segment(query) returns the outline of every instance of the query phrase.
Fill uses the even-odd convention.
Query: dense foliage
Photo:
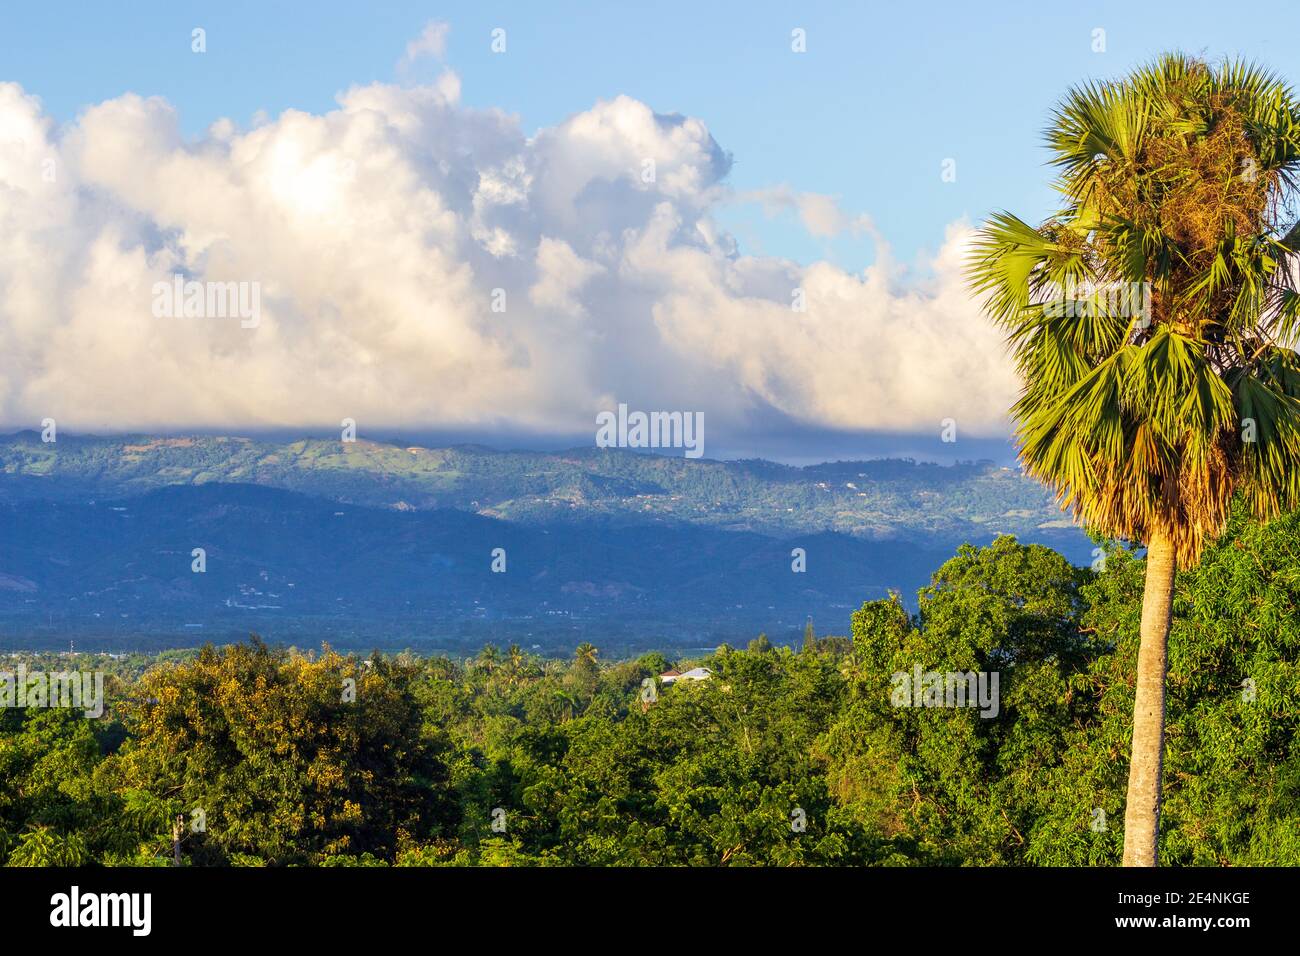
[[[59,709],[0,710],[0,852],[10,865],[171,863],[177,814],[182,864],[619,865],[884,865],[1113,864],[1119,861],[1143,561],[1109,541],[1102,569],[1078,569],[1049,549],[1003,537],[987,548],[964,547],[937,571],[913,615],[897,600],[868,601],[851,618],[851,638],[808,635],[797,651],[758,637],[746,650],[723,647],[702,661],[711,679],[663,685],[651,680],[673,663],[656,654],[609,664],[587,643],[567,662],[541,660],[517,648],[487,648],[473,660],[303,653],[251,643],[142,661],[48,656],[24,661],[27,667],[109,669],[110,708],[102,720]],[[1168,744],[1161,857],[1173,865],[1300,864],[1300,516],[1262,528],[1239,515],[1198,568],[1179,574],[1170,649]],[[998,672],[1000,699],[995,717],[973,708],[895,706],[890,685],[917,665],[929,672]]]

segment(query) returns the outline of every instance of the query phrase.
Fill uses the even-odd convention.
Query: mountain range
[[[1087,561],[1091,546],[1034,480],[985,460],[944,466],[894,459],[834,462],[798,468],[764,461],[712,461],[589,447],[559,452],[502,451],[479,446],[424,448],[395,441],[283,440],[217,436],[60,436],[52,443],[29,431],[0,438],[0,649],[67,646],[146,650],[233,639],[253,632],[280,643],[463,651],[493,640],[556,652],[586,640],[608,649],[682,649],[745,641],[764,630],[775,640],[796,640],[810,616],[821,632],[845,633],[852,608],[896,589],[910,602],[932,572],[963,542],[984,543],[1000,532],[1052,545],[1075,561]]]

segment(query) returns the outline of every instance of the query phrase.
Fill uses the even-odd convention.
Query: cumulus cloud
[[[950,416],[969,434],[998,433],[1015,385],[999,341],[962,288],[959,261],[970,230],[954,224],[921,278],[910,278],[883,254],[864,272],[743,254],[713,216],[736,197],[724,182],[731,162],[700,119],[660,114],[628,96],[600,102],[530,137],[509,114],[462,106],[458,76],[449,70],[429,86],[367,85],[339,94],[337,109],[318,115],[293,110],[245,129],[223,120],[195,140],[181,136],[175,108],[161,99],[127,95],[92,106],[66,126],[53,123],[34,96],[11,82],[0,91],[0,424],[30,426],[49,416],[68,429],[321,427],[351,416],[364,427],[435,428],[501,427],[565,434],[592,429],[597,412],[625,401],[634,409],[704,411],[711,436],[774,414],[816,427],[935,431]],[[192,281],[258,283],[261,313],[257,328],[243,328],[238,318],[156,316],[154,287],[178,274]],[[777,190],[765,200],[794,209],[815,236],[869,227],[828,198]],[[412,45],[416,55],[440,55],[444,34],[433,26]]]
[[[449,24],[444,21],[430,21],[424,28],[420,35],[408,42],[402,59],[398,67],[407,66],[421,58],[430,57],[440,60],[444,57],[449,29]]]
[[[819,238],[832,238],[846,233],[854,235],[869,235],[879,240],[879,236],[869,216],[863,214],[851,215],[842,209],[836,197],[812,192],[796,192],[788,186],[779,186],[761,190],[750,191],[739,195],[739,201],[760,203],[769,216],[786,211],[794,211],[805,229],[812,235]]]

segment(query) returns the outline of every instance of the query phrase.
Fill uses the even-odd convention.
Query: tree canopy
[[[1143,564],[1132,550],[1108,542],[1104,569],[1078,569],[1050,549],[1001,537],[987,547],[964,546],[934,574],[913,615],[895,598],[863,603],[845,636],[814,637],[798,650],[764,641],[677,664],[708,666],[711,678],[659,686],[651,701],[641,692],[673,662],[661,654],[605,662],[592,645],[568,661],[542,661],[515,647],[470,659],[298,652],[249,643],[150,660],[110,662],[110,708],[102,721],[57,709],[0,710],[0,850],[8,865],[172,863],[175,817],[183,817],[179,851],[184,865],[1092,865],[1118,863]],[[1164,862],[1189,865],[1300,864],[1300,607],[1300,516],[1261,526],[1241,507],[1199,567],[1178,573],[1170,644],[1167,795],[1161,837]],[[1000,706],[990,717],[973,708],[894,706],[890,680],[918,665],[929,671],[998,671]]]

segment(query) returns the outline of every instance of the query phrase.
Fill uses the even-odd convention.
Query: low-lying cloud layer
[[[449,69],[431,86],[376,85],[348,89],[325,116],[292,111],[247,130],[221,120],[195,142],[181,137],[175,110],[161,99],[127,95],[93,106],[66,127],[53,124],[36,98],[14,84],[0,84],[0,425],[35,426],[48,416],[70,430],[314,427],[354,417],[361,427],[506,427],[554,433],[593,430],[597,412],[617,407],[705,412],[712,436],[771,414],[822,428],[936,432],[946,417],[970,434],[997,434],[1016,385],[998,340],[961,285],[959,260],[969,231],[954,224],[922,280],[905,281],[883,252],[865,273],[741,254],[715,217],[729,203],[751,200],[794,211],[814,236],[872,229],[868,219],[843,213],[830,198],[778,189],[742,198],[723,183],[731,161],[699,119],[662,115],[627,96],[599,103],[529,138],[511,115],[461,107],[458,77]],[[257,283],[261,314],[254,329],[236,317],[155,315],[155,287],[180,273],[189,281]],[[413,42],[408,58],[441,53],[443,33]]]

